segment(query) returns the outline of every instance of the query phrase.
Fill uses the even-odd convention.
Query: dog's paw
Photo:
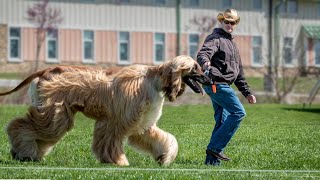
[[[13,150],[10,150],[10,152],[12,156],[13,159],[18,161],[27,162],[31,161],[36,162],[40,161],[40,159],[38,158],[34,158],[30,156],[21,156]]]
[[[171,164],[175,159],[177,155],[178,151],[178,144],[176,139],[172,134],[168,133],[167,134],[166,142],[164,148],[165,146],[163,153],[157,156],[156,160],[160,165],[167,166]]]
[[[124,154],[120,156],[120,157],[116,162],[117,165],[122,166],[129,166],[129,163],[125,155]]]
[[[174,160],[176,156],[171,156],[167,154],[162,154],[164,155],[160,155],[156,160],[159,164],[159,165],[163,166],[167,166],[171,164]]]

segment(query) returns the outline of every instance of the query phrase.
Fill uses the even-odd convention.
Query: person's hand
[[[250,104],[255,104],[256,102],[256,97],[253,95],[249,95],[248,94],[247,99]]]
[[[206,69],[207,71],[210,66],[210,62],[206,62],[202,65],[204,66],[202,67],[205,72]]]

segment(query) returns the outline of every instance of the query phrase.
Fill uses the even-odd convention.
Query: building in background
[[[194,17],[210,16],[215,18],[219,12],[223,12],[227,8],[233,8],[238,10],[241,18],[240,24],[234,32],[235,40],[239,48],[246,74],[253,76],[262,76],[268,71],[268,67],[276,62],[282,66],[294,69],[303,69],[305,73],[319,71],[320,65],[320,1],[314,0],[50,0],[50,6],[61,10],[64,21],[59,27],[57,37],[47,33],[40,55],[41,66],[46,66],[57,64],[96,65],[104,67],[109,66],[121,66],[139,63],[151,65],[161,63],[180,54],[186,54],[194,57],[203,40],[197,27],[190,22]],[[0,72],[15,72],[28,71],[29,66],[35,60],[36,52],[35,27],[26,20],[27,8],[40,1],[34,0],[0,0]]]

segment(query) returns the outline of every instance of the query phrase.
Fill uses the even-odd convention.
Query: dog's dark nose
[[[203,80],[204,80],[203,84],[206,85],[211,85],[215,83],[208,77],[209,76],[203,75],[203,76]]]

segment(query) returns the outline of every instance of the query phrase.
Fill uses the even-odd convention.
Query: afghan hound
[[[184,92],[187,83],[196,93],[203,93],[202,89],[197,82],[204,84],[211,84],[211,80],[203,74],[199,65],[190,56],[179,56],[158,66],[133,65],[114,70],[97,69],[88,67],[60,66],[50,68],[33,73],[12,90],[0,94],[0,96],[12,93],[31,83],[30,88],[32,103],[25,117],[16,118],[9,123],[6,129],[11,147],[11,154],[14,159],[22,161],[40,161],[74,125],[74,114],[80,111],[86,116],[95,120],[92,150],[98,160],[104,163],[110,163],[126,167],[129,163],[125,155],[123,144],[127,138],[128,144],[138,150],[148,153],[161,165],[168,165],[175,159],[178,152],[178,144],[176,138],[171,134],[157,127],[157,123],[162,113],[162,109],[165,98],[172,102]]]

